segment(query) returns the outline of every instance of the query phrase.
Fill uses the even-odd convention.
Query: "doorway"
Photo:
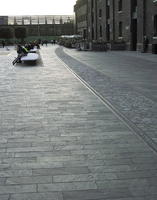
[[[157,54],[157,44],[153,44],[152,47],[152,52],[153,54]]]
[[[131,39],[131,49],[132,51],[136,51],[137,49],[137,19],[132,19],[131,28],[132,26]]]

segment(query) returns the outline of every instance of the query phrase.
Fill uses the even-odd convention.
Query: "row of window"
[[[123,4],[122,0],[119,0],[118,3],[118,9],[119,13],[121,10],[122,12]],[[109,18],[109,13],[110,5],[107,1],[106,8],[106,14]],[[99,14],[98,15],[101,19],[102,15],[102,9],[99,9]]]
[[[121,20],[118,25],[118,36],[121,37],[123,36],[123,23]],[[154,36],[157,36],[157,15],[155,15],[154,18]],[[110,35],[109,37],[110,33],[110,24],[107,24],[106,30],[107,40],[109,40],[109,39]],[[101,24],[99,27],[99,36],[102,37],[103,33],[102,26]]]
[[[118,27],[118,36],[121,37],[123,36],[123,23],[124,22],[120,21]],[[107,40],[110,40],[110,26],[111,25],[107,24],[106,31]],[[99,37],[102,37],[103,36],[103,32],[102,25],[100,25],[99,28]]]
[[[87,21],[87,17],[85,13],[84,15],[79,15],[81,16],[77,17],[77,22],[82,22]]]
[[[106,34],[108,41],[110,38],[110,23],[109,25],[108,21],[110,18],[110,0],[107,0],[106,3],[106,15],[107,23],[106,30]],[[123,23],[121,20],[118,25],[118,36],[121,37],[123,36]],[[123,0],[118,0],[118,10],[120,13],[123,9]],[[137,0],[132,0],[132,7],[137,7]],[[102,37],[102,27],[100,24],[99,29],[99,36]],[[102,16],[102,9],[99,9],[98,14],[99,18],[103,17]],[[92,1],[93,2],[92,4],[92,8],[94,5],[94,1]],[[92,22],[93,24],[93,19]]]
[[[107,0],[106,3],[106,28],[105,32],[106,32],[105,34],[108,41],[110,40],[110,33],[111,31],[109,19],[110,19],[110,0]],[[122,21],[120,21],[119,20],[117,29],[118,35],[118,37],[123,37],[123,29],[124,25]],[[131,3],[131,7],[132,13],[137,12],[137,0],[132,0]],[[153,23],[154,21],[154,36],[157,36],[157,15],[155,15],[154,18]],[[98,27],[98,32],[99,32],[98,34],[100,38],[103,37],[103,27],[104,26],[100,25]],[[124,4],[123,0],[118,0],[118,11],[122,11],[123,9],[123,2]],[[103,13],[102,9],[99,9],[98,12],[98,17],[101,18],[103,14],[102,11]],[[91,19],[92,25],[94,22],[94,12],[92,8],[92,13],[91,18],[92,20]],[[93,0],[92,0],[92,7],[93,9],[95,5],[95,1]],[[94,40],[94,28],[92,28],[92,37]],[[137,17],[134,19],[137,20]]]

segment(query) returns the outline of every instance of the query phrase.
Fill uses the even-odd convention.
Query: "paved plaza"
[[[156,143],[156,128],[155,120],[156,112],[155,108],[157,95],[156,90],[156,67],[156,59],[153,55],[148,56],[147,60],[141,55],[136,55],[139,62],[137,66],[139,77],[134,76],[127,72],[131,63],[128,59],[132,57],[133,61],[136,56],[128,52],[112,52],[107,53],[79,52],[74,50],[62,49],[61,47],[49,45],[48,47],[43,47],[40,51],[41,59],[36,65],[18,64],[13,66],[12,61],[16,55],[14,48],[10,48],[10,52],[0,49],[0,200],[157,200],[157,157],[155,145]],[[116,108],[117,112],[100,98],[86,86],[68,69],[64,63],[65,63]],[[143,108],[149,109],[149,102],[151,102],[152,112],[150,113],[151,117],[146,115],[146,119],[151,119],[151,123],[147,124],[152,132],[146,132],[145,121],[140,121],[142,115],[138,106],[142,102]],[[142,98],[140,102],[135,89],[138,83],[141,68],[144,67],[142,85],[138,90]],[[131,113],[130,107],[134,94],[137,97],[135,107]],[[131,128],[131,123],[135,124],[142,134],[143,132],[143,137]],[[128,116],[128,125],[118,113],[118,112]],[[136,109],[139,116],[136,124],[135,116],[131,122],[131,118],[134,114]],[[124,97],[119,92],[121,87],[123,93],[127,92],[128,97],[124,102]],[[135,74],[136,67],[133,65],[131,71]],[[152,95],[149,95],[150,91],[144,85],[148,86],[149,84]],[[123,57],[127,58],[128,65],[123,61]],[[117,77],[113,66],[117,66]],[[147,80],[148,77],[152,71],[151,79]],[[120,104],[120,100],[124,103],[124,107]],[[121,60],[116,59],[116,54]],[[102,59],[106,57],[106,62]],[[131,77],[135,77],[133,82]],[[143,79],[147,79],[145,84]],[[100,62],[104,62],[103,66]]]
[[[73,50],[58,48],[56,52],[59,57],[75,72],[102,96],[105,100],[109,102],[125,117],[127,122],[129,122],[136,132],[151,146],[157,151],[157,75],[157,56],[152,54],[143,54],[139,52],[116,51],[100,52],[80,52]]]

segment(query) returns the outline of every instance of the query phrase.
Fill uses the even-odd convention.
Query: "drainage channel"
[[[133,123],[125,116],[106,99],[100,94],[92,87],[73,70],[66,64],[64,62],[56,53],[57,58],[59,61],[59,62],[63,64],[65,68],[73,74],[85,87],[99,99],[102,103],[118,117],[129,129],[141,139],[157,154],[157,146],[155,142]]]

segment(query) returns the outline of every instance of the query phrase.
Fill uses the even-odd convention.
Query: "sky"
[[[12,15],[72,15],[73,13],[73,6],[75,5],[76,1],[77,0],[0,0],[0,16],[7,15],[7,16]]]

